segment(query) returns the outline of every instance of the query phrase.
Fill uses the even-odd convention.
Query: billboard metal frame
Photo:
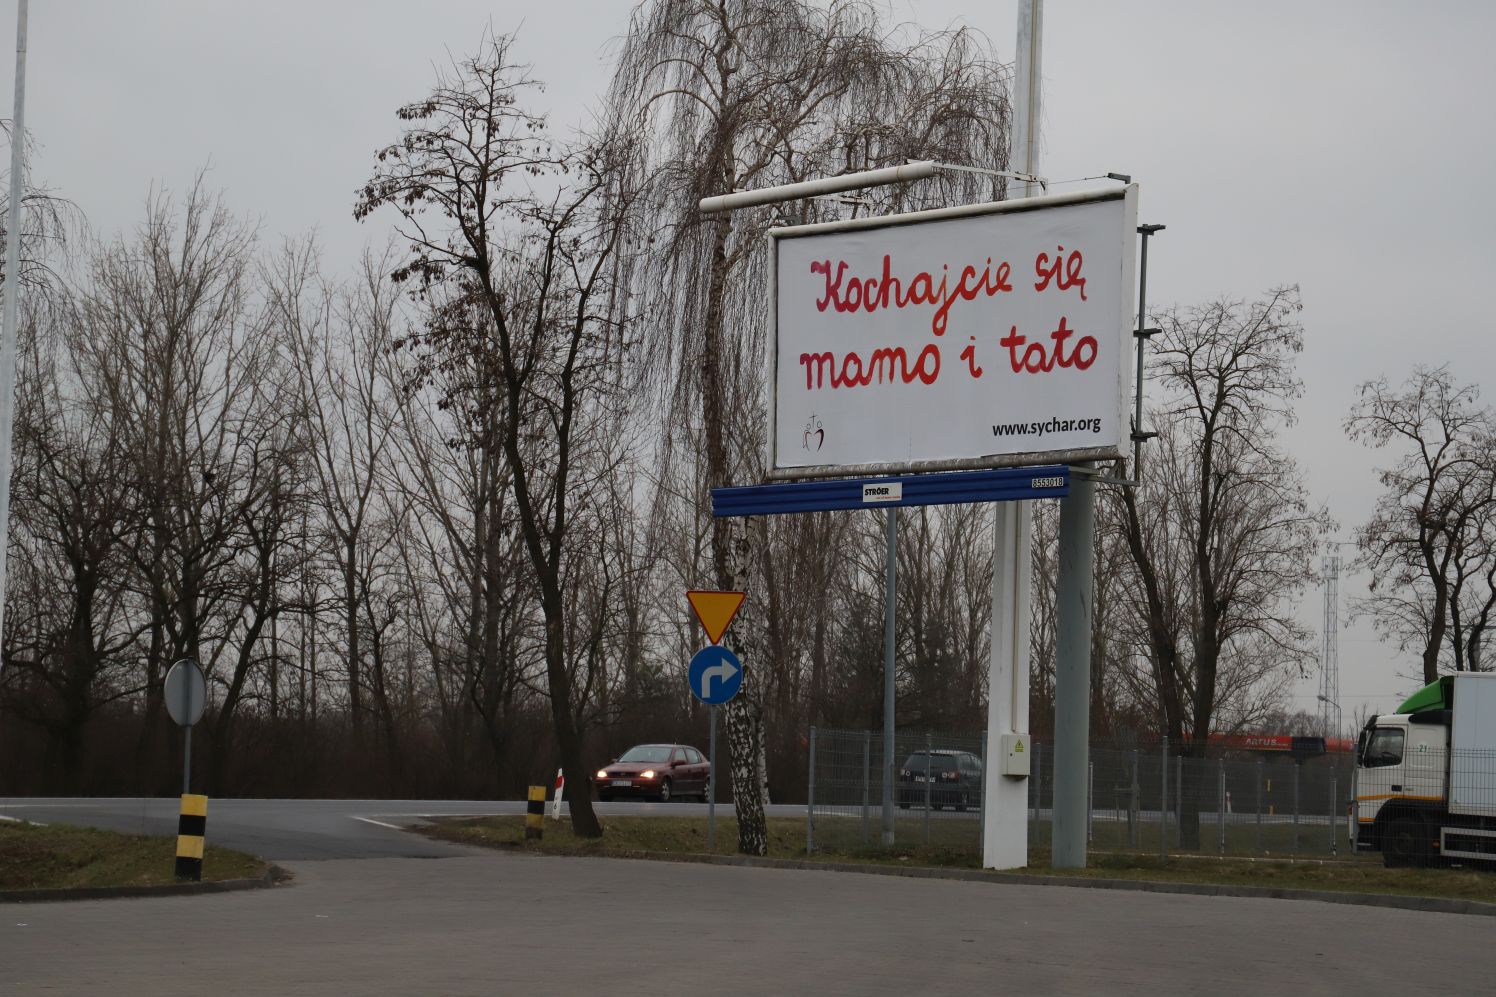
[[[770,323],[769,347],[766,357],[766,376],[771,394],[766,414],[771,464],[776,460],[779,352],[778,259],[781,239],[850,231],[900,227],[958,218],[1039,211],[1054,208],[1117,200],[1124,201],[1119,312],[1116,330],[1118,343],[1130,343],[1134,328],[1133,297],[1136,280],[1138,184],[1132,182],[1124,186],[940,209],[769,229],[771,254],[769,269]],[[935,460],[883,462],[795,467],[770,467],[765,476],[768,481],[850,476],[880,476],[947,471],[1005,468],[1111,460],[1127,456],[1124,446],[1080,448]],[[1124,416],[1132,373],[1124,355],[1119,361],[1118,409]]]
[[[833,510],[850,510],[1064,498],[1069,492],[1072,468],[1061,464],[876,478],[819,479],[797,482],[781,481],[757,485],[712,488],[712,515],[717,518],[785,514]],[[869,497],[867,488],[895,489],[896,497]]]

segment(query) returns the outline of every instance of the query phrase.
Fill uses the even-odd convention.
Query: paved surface
[[[290,994],[822,994],[1223,995],[1470,994],[1491,992],[1496,965],[1487,919],[1288,901],[1173,896],[619,860],[546,858],[494,853],[473,853],[443,860],[376,859],[298,863],[295,885],[241,893],[175,898],[13,905],[0,910],[0,992],[115,995]]]
[[[524,814],[525,802],[500,801],[282,800],[210,799],[207,841],[213,845],[249,852],[277,862],[341,858],[410,857],[419,858],[448,857],[461,853],[458,848],[399,830],[420,822],[422,816]],[[142,834],[175,835],[179,800],[170,798],[55,799],[0,799],[0,815],[45,823],[67,823]],[[693,803],[618,802],[596,805],[601,814],[665,814],[677,816],[706,816],[706,805]],[[800,816],[804,806],[773,806],[770,814]],[[732,816],[732,807],[718,804],[718,816]]]

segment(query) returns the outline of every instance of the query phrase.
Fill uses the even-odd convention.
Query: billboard
[[[1045,464],[1120,456],[1131,437],[1126,406],[1131,382],[1136,184],[1123,188],[772,230],[773,324],[769,362],[771,477]]]

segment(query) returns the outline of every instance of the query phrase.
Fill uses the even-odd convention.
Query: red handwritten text
[[[1047,252],[1038,254],[1035,261],[1035,274],[1039,278],[1033,285],[1036,291],[1045,291],[1053,281],[1056,288],[1063,291],[1075,287],[1079,287],[1081,300],[1088,300],[1085,290],[1086,279],[1082,276],[1083,256],[1079,250],[1074,250],[1065,256],[1063,246],[1058,246],[1053,260]]]
[[[941,360],[938,347],[931,342],[921,350],[912,366],[906,351],[901,347],[875,349],[865,361],[857,352],[846,353],[839,362],[833,352],[801,353],[799,361],[805,369],[807,390],[819,389],[829,384],[832,389],[867,386],[875,380],[879,383],[895,383],[897,379],[907,384],[917,379],[926,385],[933,384],[939,376]]]
[[[943,265],[937,282],[936,276],[926,271],[917,272],[906,283],[892,274],[891,257],[884,255],[881,276],[867,277],[847,276],[848,264],[844,261],[811,261],[810,272],[825,276],[824,292],[817,301],[818,310],[824,312],[829,306],[838,312],[873,311],[892,307],[901,309],[913,305],[935,305],[930,327],[936,336],[944,335],[952,305],[959,300],[971,301],[984,294],[989,297],[1012,291],[1010,263],[1004,262],[994,264],[990,256],[981,270],[971,265],[963,266],[956,280],[951,282],[951,265]]]
[[[1000,345],[1009,348],[1011,369],[1015,373],[1047,373],[1058,367],[1086,370],[1094,363],[1098,352],[1098,343],[1094,337],[1087,335],[1077,339],[1069,353],[1065,353],[1065,343],[1076,331],[1068,327],[1066,317],[1062,316],[1057,329],[1050,333],[1053,349],[1048,351],[1042,341],[1029,342],[1027,337],[1018,333],[1016,326],[1011,327],[1010,333],[999,341]]]

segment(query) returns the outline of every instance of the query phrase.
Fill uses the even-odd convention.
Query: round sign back
[[[191,727],[201,719],[206,701],[206,684],[204,675],[199,665],[191,659],[182,659],[175,663],[166,674],[164,694],[167,710],[172,720],[180,726]]]

